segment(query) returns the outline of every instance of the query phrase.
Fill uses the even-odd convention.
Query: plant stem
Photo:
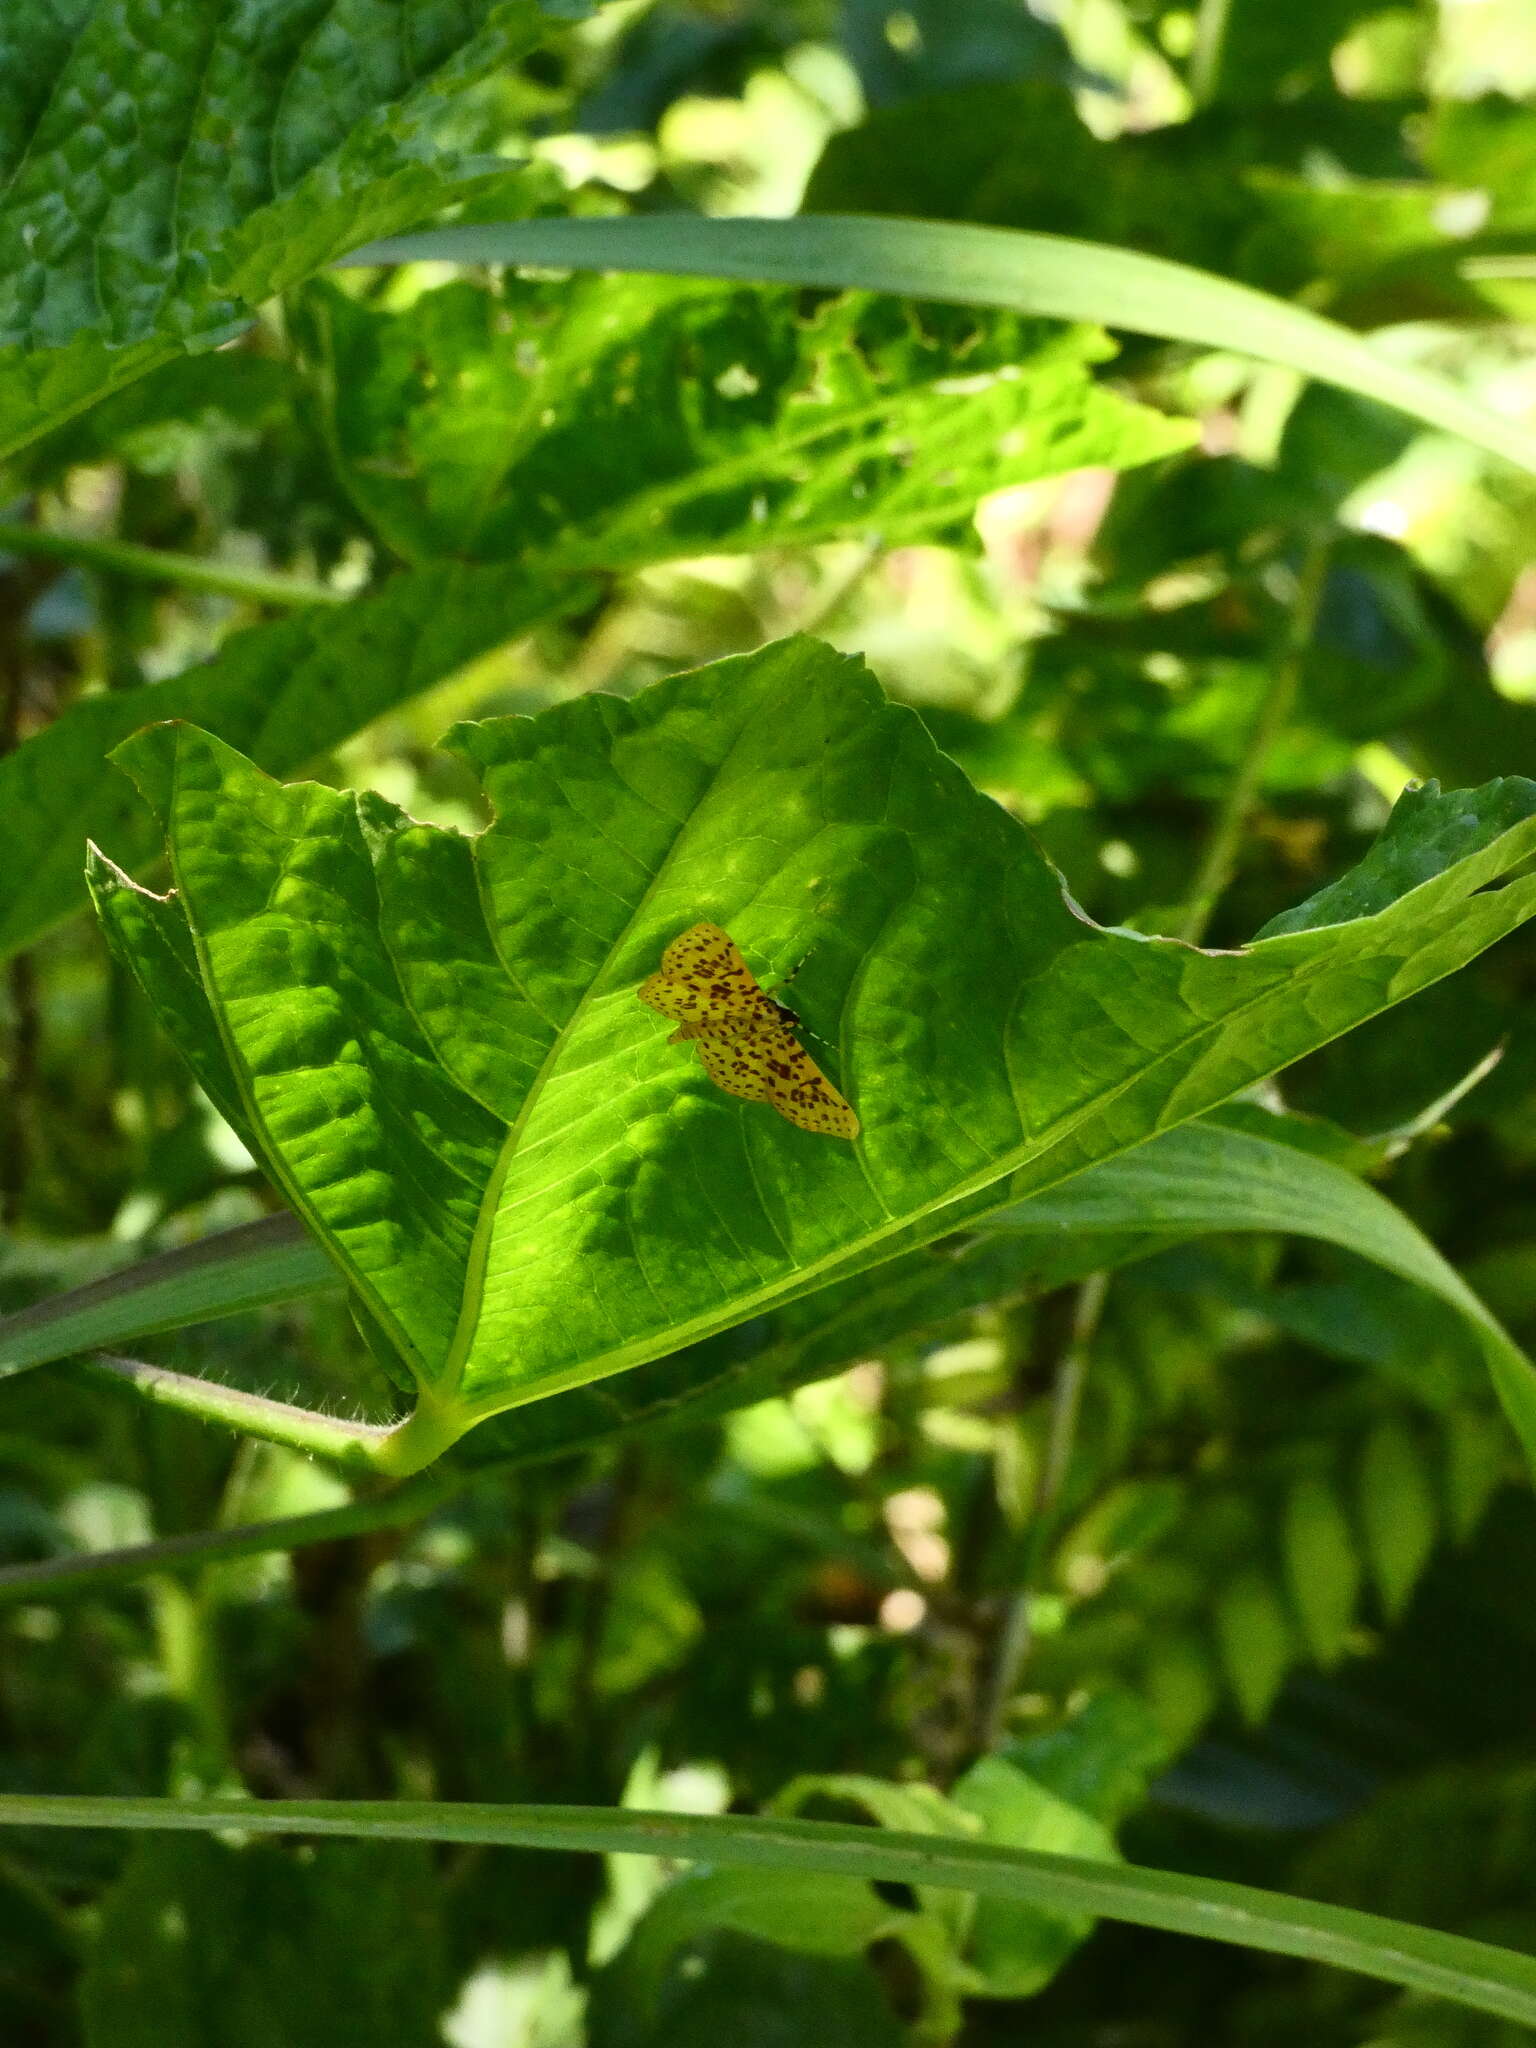
[[[1174,935],[1193,945],[1201,941],[1215,906],[1234,872],[1242,839],[1273,745],[1289,720],[1299,688],[1304,658],[1315,624],[1326,579],[1327,546],[1319,540],[1309,544],[1299,572],[1287,633],[1234,775],[1213,820],[1191,891]]]
[[[80,536],[32,525],[0,522],[0,550],[22,555],[37,555],[72,564],[234,597],[258,605],[289,608],[344,603],[345,598],[327,585],[120,541]]]
[[[465,1420],[459,1411],[419,1396],[416,1408],[399,1422],[384,1424],[351,1421],[134,1359],[98,1352],[79,1361],[87,1372],[112,1384],[131,1386],[143,1398],[205,1421],[233,1427],[271,1442],[327,1459],[355,1471],[369,1471],[396,1478],[408,1478],[430,1464],[461,1435]]]
[[[80,1362],[85,1371],[110,1383],[129,1386],[144,1399],[208,1421],[243,1430],[272,1442],[334,1460],[355,1470],[376,1468],[381,1449],[403,1424],[373,1424],[345,1420],[137,1360],[98,1352]]]
[[[1225,48],[1232,10],[1232,0],[1200,0],[1196,18],[1195,36],[1188,69],[1188,82],[1191,95],[1198,108],[1208,107],[1218,95],[1225,68]]]
[[[1102,1272],[1089,1276],[1077,1290],[1069,1339],[1058,1363],[1052,1386],[1046,1442],[1033,1502],[1029,1540],[1021,1580],[1004,1611],[977,1716],[976,1747],[982,1755],[994,1749],[1002,1739],[1008,1706],[1016,1691],[1032,1643],[1031,1606],[1067,1478],[1080,1417],[1091,1346],[1103,1314],[1110,1276]]]
[[[0,1568],[0,1605],[21,1601],[49,1602],[74,1593],[90,1593],[152,1575],[199,1569],[218,1562],[290,1550],[401,1525],[430,1514],[465,1483],[462,1479],[433,1473],[335,1508],[238,1527],[188,1533],[145,1544]]]

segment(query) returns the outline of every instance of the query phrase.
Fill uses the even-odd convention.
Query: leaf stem
[[[332,1416],[117,1354],[97,1353],[79,1361],[86,1372],[109,1383],[129,1387],[142,1398],[200,1419],[249,1432],[266,1440],[332,1460],[354,1470],[379,1470],[386,1445],[407,1424],[371,1424]]]
[[[34,525],[0,521],[0,550],[20,555],[36,555],[63,562],[230,596],[257,605],[288,608],[345,603],[344,595],[322,583],[270,573],[122,541],[76,535]]]
[[[98,1351],[79,1361],[88,1374],[116,1385],[127,1385],[148,1401],[326,1459],[354,1471],[369,1471],[404,1480],[422,1470],[453,1444],[469,1424],[464,1410],[420,1397],[414,1410],[399,1422],[379,1424],[341,1418],[131,1358]]]
[[[1175,928],[1175,936],[1191,944],[1200,944],[1214,908],[1234,873],[1242,838],[1274,743],[1289,720],[1298,693],[1305,654],[1311,640],[1326,579],[1328,549],[1325,542],[1317,539],[1308,544],[1299,573],[1284,641],[1235,772],[1213,820],[1185,908]]]
[[[458,1477],[426,1473],[390,1489],[330,1509],[236,1527],[191,1532],[144,1544],[44,1560],[0,1569],[0,1606],[14,1602],[48,1602],[77,1593],[87,1594],[149,1576],[202,1568],[224,1561],[285,1551],[393,1527],[426,1517],[467,1482]]]

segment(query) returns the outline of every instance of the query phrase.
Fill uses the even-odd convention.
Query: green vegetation
[[[0,1496],[0,2037],[46,2048],[439,2048],[990,2048],[1005,2041],[1498,2048],[1536,2027],[1533,1755],[1536,1414],[1536,955],[1536,23],[1518,2],[1166,0],[468,0],[442,7],[23,0],[0,38]],[[862,1125],[851,1143],[724,1092],[635,990],[699,921],[725,926]]]

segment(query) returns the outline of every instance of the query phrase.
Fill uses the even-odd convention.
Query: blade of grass
[[[341,1282],[338,1273],[295,1216],[280,1214],[229,1230],[138,1263],[102,1279],[43,1300],[0,1320],[0,1378],[72,1354],[290,1300]]]
[[[841,1875],[866,1881],[946,1886],[984,1896],[1037,1903],[1340,1967],[1531,2026],[1536,2023],[1536,1959],[1459,1936],[1233,1883],[918,1833],[776,1817],[697,1816],[558,1806],[498,1805],[467,1802],[268,1801],[0,1794],[0,1825],[215,1831],[454,1843],[610,1854],[641,1854],[729,1866]]]
[[[1303,308],[1198,269],[1128,249],[1042,233],[892,217],[826,214],[786,219],[707,218],[679,214],[598,219],[543,219],[447,227],[380,240],[340,260],[341,267],[427,260],[694,275],[839,289],[855,288],[943,301],[1007,307],[1041,316],[1106,325],[1248,355],[1389,404],[1429,425],[1452,432],[1536,474],[1536,434],[1470,401],[1443,380],[1396,363],[1357,335]]]

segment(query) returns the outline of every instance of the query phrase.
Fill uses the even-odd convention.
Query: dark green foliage
[[[434,2048],[448,1991],[439,1893],[430,1851],[330,1843],[293,1852],[263,1843],[239,1850],[214,1841],[149,1838],[138,1844],[105,1901],[82,1993],[82,2018],[90,2048],[251,2048],[277,2039],[322,2041],[357,2048],[386,2039],[405,2048]]]
[[[1536,34],[1519,8],[1308,0],[1033,9],[1014,0],[646,0],[618,15],[565,0],[20,1],[0,19],[0,1362],[0,1794],[239,1796],[218,1835],[14,1826],[0,1839],[0,2039],[23,2048],[718,2048],[1040,2047],[1509,2048],[1536,1936],[1536,1509],[1536,968],[1536,601],[1531,588]],[[749,1846],[808,1819],[916,1835],[898,1881],[736,1862],[257,1835],[268,1800],[565,1804],[729,1813]],[[998,1898],[932,1884],[931,1856],[975,1844],[1076,1858],[1102,1882],[1157,1868],[1217,1933],[1216,1879],[1392,1917],[1382,1950],[1422,1963],[1438,1928],[1495,1946],[1443,1999],[1331,1967],[1301,1904],[1276,1955],[1108,1923],[1051,1892]],[[720,1092],[634,989],[699,918],[726,923],[864,1124],[855,1148]],[[332,261],[409,230],[519,233],[635,229],[703,275],[521,269],[493,239],[455,266]],[[805,173],[803,232],[866,212],[860,290],[735,216],[792,211]],[[995,246],[923,242],[933,221],[1025,232]],[[1208,273],[1117,270],[1129,250]]]

